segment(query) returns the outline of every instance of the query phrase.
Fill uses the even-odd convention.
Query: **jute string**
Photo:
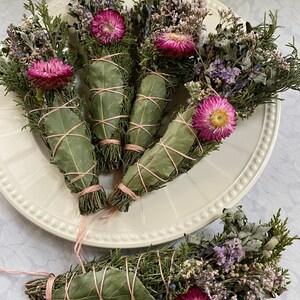
[[[87,233],[90,228],[94,223],[97,220],[106,220],[112,218],[117,212],[116,208],[112,207],[104,210],[102,210],[94,214],[90,219],[91,219],[89,223],[87,225],[87,216],[81,216],[78,230],[77,235],[76,242],[74,246],[74,250],[75,254],[78,259],[83,273],[85,273],[86,272],[84,266],[83,259],[81,251],[82,247],[82,244]]]
[[[92,100],[98,95],[102,93],[107,92],[120,95],[123,97],[127,98],[125,94],[124,93],[119,91],[119,89],[122,89],[126,87],[127,86],[112,86],[114,87],[100,88],[94,88],[89,90],[94,93],[91,99]]]
[[[98,62],[101,61],[109,63],[121,69],[127,73],[129,72],[124,68],[113,61],[108,59],[119,55],[127,55],[124,53],[113,53],[115,54],[110,54],[102,57],[100,58],[93,59],[92,62],[94,61]]]
[[[85,176],[88,175],[98,178],[97,174],[90,172],[96,167],[97,163],[94,164],[94,165],[85,172],[69,172],[64,174],[65,176],[78,175],[69,182],[72,184],[76,182]]]
[[[174,77],[174,76],[169,74],[155,71],[151,70],[147,68],[145,69],[150,73],[148,74],[152,74],[158,76],[170,84],[172,83],[165,77]]]
[[[153,96],[149,96],[141,94],[136,94],[137,98],[135,102],[147,100],[154,104],[159,110],[162,114],[162,110],[161,108],[157,102],[159,101],[170,102],[170,99],[162,98]]]
[[[157,127],[157,125],[155,124],[138,124],[134,122],[130,121],[129,123],[134,126],[127,130],[129,131],[126,132],[130,132],[134,130],[139,129],[144,130],[151,138],[152,136],[152,135],[146,127]]]
[[[112,124],[107,121],[109,121],[117,119],[126,118],[129,116],[127,115],[120,115],[116,116],[108,118],[102,120],[94,119],[91,120],[96,123],[92,126],[93,128],[99,125],[103,125],[102,124],[110,126],[115,129],[117,129],[117,127]]]
[[[76,100],[78,100],[78,98],[74,98],[65,103],[60,106],[47,107],[43,108],[35,109],[31,110],[29,113],[39,112],[40,111],[50,110],[50,111],[46,113],[40,118],[38,122],[38,125],[39,127],[42,121],[42,120],[51,114],[60,110],[61,109],[78,109],[78,105],[74,106],[70,106],[68,105]]]
[[[52,154],[54,157],[56,153],[58,148],[65,138],[70,137],[70,136],[83,138],[89,141],[91,140],[87,137],[79,134],[72,134],[72,131],[76,130],[78,128],[84,124],[86,123],[84,121],[76,125],[70,129],[68,131],[64,133],[47,136],[46,139],[57,138],[55,137],[60,137],[60,138],[57,142],[52,152]]]
[[[160,141],[156,144],[163,147],[166,153],[174,167],[176,171],[177,176],[178,174],[178,168],[176,164],[169,151],[171,151],[183,157],[184,158],[194,161],[195,161],[195,159],[186,155],[183,153],[174,148],[168,146],[164,144],[162,140],[160,138]]]

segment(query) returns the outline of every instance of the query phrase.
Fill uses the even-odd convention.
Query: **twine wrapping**
[[[145,150],[146,149],[138,145],[134,144],[126,144],[124,148],[126,149],[124,150],[129,150],[137,152],[144,152]]]
[[[131,190],[122,183],[120,183],[117,188],[123,192],[124,193],[128,195],[134,200],[139,200],[141,197],[137,195]]]

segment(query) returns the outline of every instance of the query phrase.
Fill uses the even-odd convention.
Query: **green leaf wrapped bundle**
[[[45,1],[35,5],[30,1],[24,7],[31,13],[32,17],[28,17],[22,26],[18,27],[10,25],[8,29],[8,37],[4,42],[4,52],[7,53],[8,59],[2,58],[0,64],[1,73],[0,78],[1,84],[5,85],[7,91],[16,93],[19,102],[29,120],[29,127],[38,129],[43,140],[50,151],[52,159],[64,176],[68,188],[79,197],[79,212],[84,215],[93,213],[102,208],[106,200],[105,192],[99,184],[98,176],[96,174],[97,164],[88,124],[84,121],[83,114],[84,109],[83,102],[78,96],[73,76],[73,68],[65,62],[72,59],[68,48],[69,36],[68,25],[58,17],[49,16],[48,8]]]
[[[179,175],[189,170],[193,166],[203,157],[211,151],[217,149],[219,144],[218,142],[212,142],[202,143],[198,140],[197,135],[192,126],[192,117],[195,111],[195,107],[191,106],[182,112],[178,113],[176,118],[170,123],[166,131],[158,143],[155,144],[151,149],[147,149],[137,163],[129,167],[123,178],[121,183],[113,193],[109,199],[109,203],[121,211],[128,211],[131,202],[139,199],[143,195],[151,191],[159,188]]]
[[[196,44],[200,42],[204,28],[203,21],[208,13],[204,0],[184,1],[179,1],[161,0],[149,9],[149,4],[142,1],[136,4],[134,9],[135,13],[135,18],[138,20],[142,19],[143,24],[139,26],[145,30],[141,34],[143,37],[139,47],[140,65],[141,70],[138,78],[139,85],[136,97],[130,115],[130,122],[125,137],[124,169],[126,170],[129,166],[136,162],[146,149],[152,145],[157,137],[161,122],[170,101],[170,96],[173,91],[181,85],[193,78],[195,71],[195,64]]]
[[[135,299],[146,300],[161,299],[172,300],[196,287],[203,293],[201,299],[208,299],[206,293],[221,300],[225,300],[234,295],[239,299],[246,299],[247,292],[251,292],[251,286],[248,285],[249,281],[258,289],[260,297],[269,298],[270,293],[274,296],[279,295],[285,291],[287,286],[287,280],[279,280],[288,278],[288,271],[280,268],[278,264],[281,256],[286,247],[299,237],[291,236],[286,224],[286,220],[280,220],[280,211],[267,223],[260,222],[252,223],[248,221],[240,206],[235,212],[225,209],[221,218],[224,225],[223,231],[209,239],[202,234],[187,236],[186,241],[176,248],[168,246],[156,251],[149,249],[145,253],[123,256],[119,250],[110,251],[107,255],[84,265],[84,273],[80,266],[56,277],[52,274],[49,278],[43,278],[30,281],[26,285],[26,293],[31,300],[47,299],[58,300],[68,299],[72,300],[79,299],[101,299],[106,300],[111,299],[126,300]],[[274,284],[271,289],[262,282],[275,271],[278,284]],[[235,254],[221,260],[218,255],[229,245]],[[233,277],[232,272],[224,271],[233,265],[234,269],[241,276]],[[247,277],[248,281],[242,280]]]
[[[72,15],[77,18],[78,22],[77,24],[80,43],[83,48],[83,57],[85,61],[87,69],[87,73],[86,82],[90,90],[89,112],[92,129],[97,145],[97,153],[99,164],[99,168],[101,172],[108,172],[120,169],[122,165],[122,141],[124,132],[124,128],[127,122],[130,107],[134,92],[134,88],[129,85],[131,78],[131,74],[135,65],[130,53],[133,51],[134,39],[132,35],[130,14],[123,8],[123,1],[116,1],[113,5],[108,2],[100,3],[96,1],[80,1],[72,3],[71,8]]]
[[[200,49],[201,55],[199,59],[199,75],[194,82],[190,82],[186,85],[190,93],[189,104],[169,125],[168,129],[160,140],[154,147],[143,154],[136,164],[130,167],[125,174],[122,181],[109,198],[108,202],[122,211],[127,211],[131,203],[146,193],[159,188],[180,174],[189,170],[194,164],[211,151],[217,149],[222,140],[231,134],[236,124],[235,117],[245,118],[251,115],[257,106],[264,103],[278,100],[278,93],[290,89],[300,90],[300,62],[296,49],[291,45],[292,53],[286,56],[279,55],[275,42],[274,35],[277,25],[276,15],[270,14],[272,23],[259,25],[250,32],[244,31],[240,25],[239,20],[232,11],[220,11],[220,23],[215,34],[209,34],[208,39]]]
[[[33,109],[29,113],[29,117],[33,120],[39,119],[37,124],[42,136],[50,150],[53,161],[58,167],[61,173],[64,175],[66,183],[69,189],[78,196],[80,213],[84,215],[93,213],[102,208],[105,204],[106,196],[104,190],[99,184],[99,180],[96,173],[97,167],[93,144],[91,142],[91,137],[88,126],[82,116],[82,112],[79,99],[75,97],[71,99],[62,92],[58,92],[54,96],[52,107],[49,103],[46,107]]]

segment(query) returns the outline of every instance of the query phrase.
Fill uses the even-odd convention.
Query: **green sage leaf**
[[[94,147],[91,143],[86,124],[72,109],[66,108],[62,108],[48,114],[44,121],[45,135],[52,151],[54,161],[57,165],[63,174],[71,174],[65,176],[67,181],[70,182],[80,174],[84,173],[91,169],[90,173],[92,172],[92,168],[95,162],[93,153]],[[89,187],[93,179],[93,175],[88,174],[71,184],[79,191]],[[53,103],[53,107],[59,107],[62,103],[56,98]],[[64,137],[66,133],[70,133]]]
[[[124,85],[122,74],[120,68],[114,64],[106,61],[96,61],[91,64],[89,68],[89,72],[88,76],[89,86],[92,92],[92,99],[89,111],[94,122],[93,132],[96,134],[97,138],[101,140],[106,139],[110,139],[117,129],[120,118],[114,118],[120,116],[123,108],[124,89],[123,85]],[[97,120],[108,121],[98,124],[97,125]],[[108,61],[112,59],[107,58]]]
[[[140,164],[145,167],[138,172],[136,165],[129,167],[122,181],[124,185],[125,185],[134,191],[139,191],[141,188],[141,182],[140,173],[143,178],[144,182],[146,182],[148,186],[153,186],[163,182],[158,177],[164,180],[168,180],[168,179],[175,169],[173,161],[177,165],[177,167],[184,158],[179,152],[186,155],[197,138],[192,133],[190,128],[186,125],[182,123],[181,117],[178,116],[175,120],[170,123],[167,130],[161,140],[163,144],[177,151],[177,153],[171,150],[168,152],[172,158],[173,162],[171,161],[167,152],[163,146],[156,144],[153,148],[146,150],[140,160]],[[182,114],[183,119],[191,125],[192,117],[194,113],[194,106],[185,110]],[[157,177],[153,176],[146,168],[157,175]]]
[[[131,296],[128,285],[127,277],[125,271],[108,268],[104,274],[104,270],[97,272],[90,272],[74,277],[70,282],[70,286],[68,290],[68,295],[70,300],[99,300],[99,292],[102,284],[102,300],[130,300]],[[137,300],[155,300],[137,277],[136,276],[134,287],[134,298]],[[55,300],[64,300],[66,295],[65,285],[54,292],[52,299]],[[129,277],[130,287],[132,287],[134,274],[129,272]]]
[[[137,93],[138,95],[131,112],[130,117],[131,125],[130,123],[129,128],[127,134],[127,142],[146,148],[152,141],[158,130],[163,112],[167,104],[168,103],[164,100],[166,96],[166,81],[160,75],[150,74],[143,79],[141,83]],[[144,129],[140,128],[136,128],[136,124],[146,125]]]

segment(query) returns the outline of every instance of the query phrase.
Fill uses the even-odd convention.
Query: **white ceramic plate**
[[[132,205],[128,213],[120,213],[108,220],[97,220],[93,222],[84,240],[84,244],[101,247],[121,248],[134,248],[158,244],[170,241],[201,228],[219,217],[224,207],[231,207],[243,197],[259,177],[271,154],[278,130],[280,115],[280,103],[262,105],[250,119],[239,124],[236,131],[226,140],[219,151],[213,153],[201,161],[189,172],[181,176],[161,189],[150,193]],[[56,235],[69,240],[75,240],[80,218],[78,210],[76,197],[66,188],[63,177],[55,167],[49,163],[45,150],[37,138],[28,130],[20,130],[27,122],[13,101],[14,95],[4,96],[4,91],[1,86],[0,95],[0,189],[7,199],[21,214],[40,227]],[[208,30],[213,30],[217,21],[216,12],[219,7],[224,7],[218,1],[207,1],[214,15],[208,18]],[[61,12],[61,3],[53,9]]]

